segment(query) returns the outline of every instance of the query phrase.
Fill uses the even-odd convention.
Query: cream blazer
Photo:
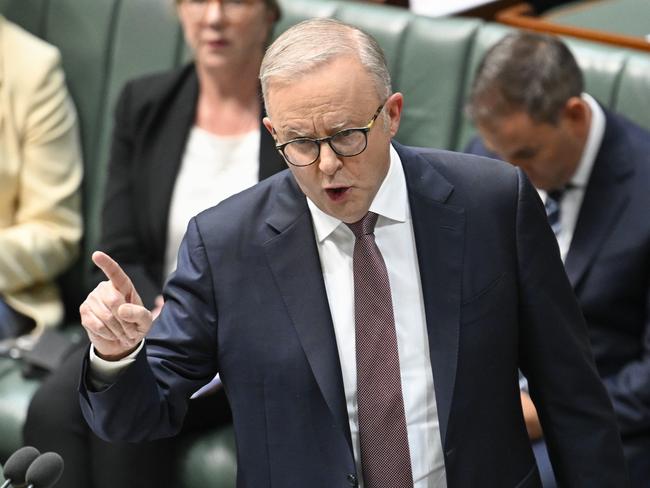
[[[80,185],[82,177],[82,164],[75,109],[67,92],[58,50],[35,37],[0,16],[0,294],[10,306],[35,320],[37,333],[62,321],[64,308],[54,279],[71,264],[77,255],[82,232],[80,201]]]

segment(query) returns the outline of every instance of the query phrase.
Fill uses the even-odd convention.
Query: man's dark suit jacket
[[[585,328],[539,198],[522,172],[505,163],[444,151],[411,149],[395,144],[405,170],[420,270],[437,406],[449,487],[539,487],[540,481],[523,420],[518,387],[518,367],[528,375],[560,477],[567,487],[626,487],[620,442],[610,404],[593,363]],[[179,256],[178,270],[165,287],[166,304],[135,362],[108,388],[94,393],[81,384],[81,404],[88,423],[104,438],[137,440],[173,434],[181,424],[189,395],[220,370],[232,408],[237,441],[239,487],[344,487],[354,483],[355,468],[336,342],[308,205],[291,174],[286,170],[202,213],[190,222]]]
[[[164,283],[163,269],[167,238],[167,225],[172,194],[190,131],[195,121],[198,96],[198,81],[194,64],[189,64],[179,69],[139,78],[126,84],[117,102],[107,185],[102,218],[102,233],[100,248],[120,262],[133,281],[145,304],[151,308]],[[260,120],[261,137],[259,159],[259,180],[263,179],[287,167],[275,147],[275,142]],[[104,278],[100,271],[96,269],[92,279],[91,288]]]
[[[585,193],[574,234],[565,262],[566,271],[586,320],[596,364],[612,401],[628,458],[633,463],[644,463],[646,476],[640,487],[650,483],[647,474],[650,470],[650,133],[620,116],[606,112],[606,126],[603,139]],[[468,152],[491,156],[478,138],[468,145]]]

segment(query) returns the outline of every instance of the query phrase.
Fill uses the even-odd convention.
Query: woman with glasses
[[[116,107],[113,138],[103,213],[100,249],[117,258],[133,281],[145,304],[156,312],[162,305],[161,289],[166,276],[175,268],[177,251],[189,219],[198,212],[286,167],[271,136],[262,126],[263,111],[257,76],[265,46],[280,12],[276,0],[178,0],[176,7],[185,38],[194,55],[194,62],[177,70],[134,80],[125,85]],[[44,450],[54,450],[63,456],[67,466],[57,487],[155,487],[176,486],[173,473],[178,438],[134,445],[108,444],[95,437],[86,425],[79,407],[77,389],[80,367],[87,348],[85,344],[46,380],[32,401],[25,428],[25,442]],[[188,414],[183,432],[213,427],[228,420],[229,412],[224,393],[218,390],[195,401]],[[98,272],[93,278],[95,284],[102,279]]]

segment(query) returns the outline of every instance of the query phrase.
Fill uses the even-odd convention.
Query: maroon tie
[[[370,211],[362,220],[348,225],[356,237],[353,259],[355,302],[357,389],[361,465],[366,488],[413,488],[413,482],[400,375],[399,358],[389,280],[385,263],[374,239],[374,229],[378,216]]]

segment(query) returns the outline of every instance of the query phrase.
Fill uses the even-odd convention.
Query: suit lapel
[[[141,159],[143,163],[142,172],[138,179],[140,187],[136,194],[144,195],[147,212],[141,212],[142,218],[141,225],[147,230],[146,239],[162,260],[164,255],[164,246],[167,241],[167,232],[169,212],[173,189],[180,167],[186,143],[195,119],[198,94],[198,81],[193,64],[184,68],[180,76],[170,88],[167,96],[162,97],[156,108],[145,124],[147,132],[143,138]]]
[[[453,186],[424,159],[406,148],[395,144],[404,165],[419,262],[437,406],[443,444],[446,435],[454,388],[458,357],[460,303],[461,296],[462,258],[465,222],[463,209],[445,203],[453,191]],[[277,197],[276,206],[267,223],[279,233],[265,245],[267,260],[275,278],[316,380],[334,418],[350,442],[349,426],[337,346],[310,215],[305,199],[293,179],[289,177],[290,189],[276,192]]]
[[[330,312],[311,220],[305,197],[295,183],[292,176],[288,176],[288,189],[277,192],[276,205],[267,223],[280,234],[265,244],[266,256],[316,381],[335,421],[342,430],[352,450],[340,363],[333,325]]]
[[[395,144],[404,166],[407,183],[421,278],[437,407],[443,445],[445,441],[454,388],[458,358],[462,265],[465,217],[463,209],[445,203],[453,191],[453,186],[426,160],[412,151]]]
[[[624,134],[620,132],[617,121],[606,113],[606,127],[600,150],[595,161],[580,210],[573,238],[565,262],[565,268],[573,289],[577,288],[582,278],[597,254],[616,221],[617,216],[621,215],[629,200],[629,196],[625,189],[626,180],[633,174],[630,156],[624,144]]]

